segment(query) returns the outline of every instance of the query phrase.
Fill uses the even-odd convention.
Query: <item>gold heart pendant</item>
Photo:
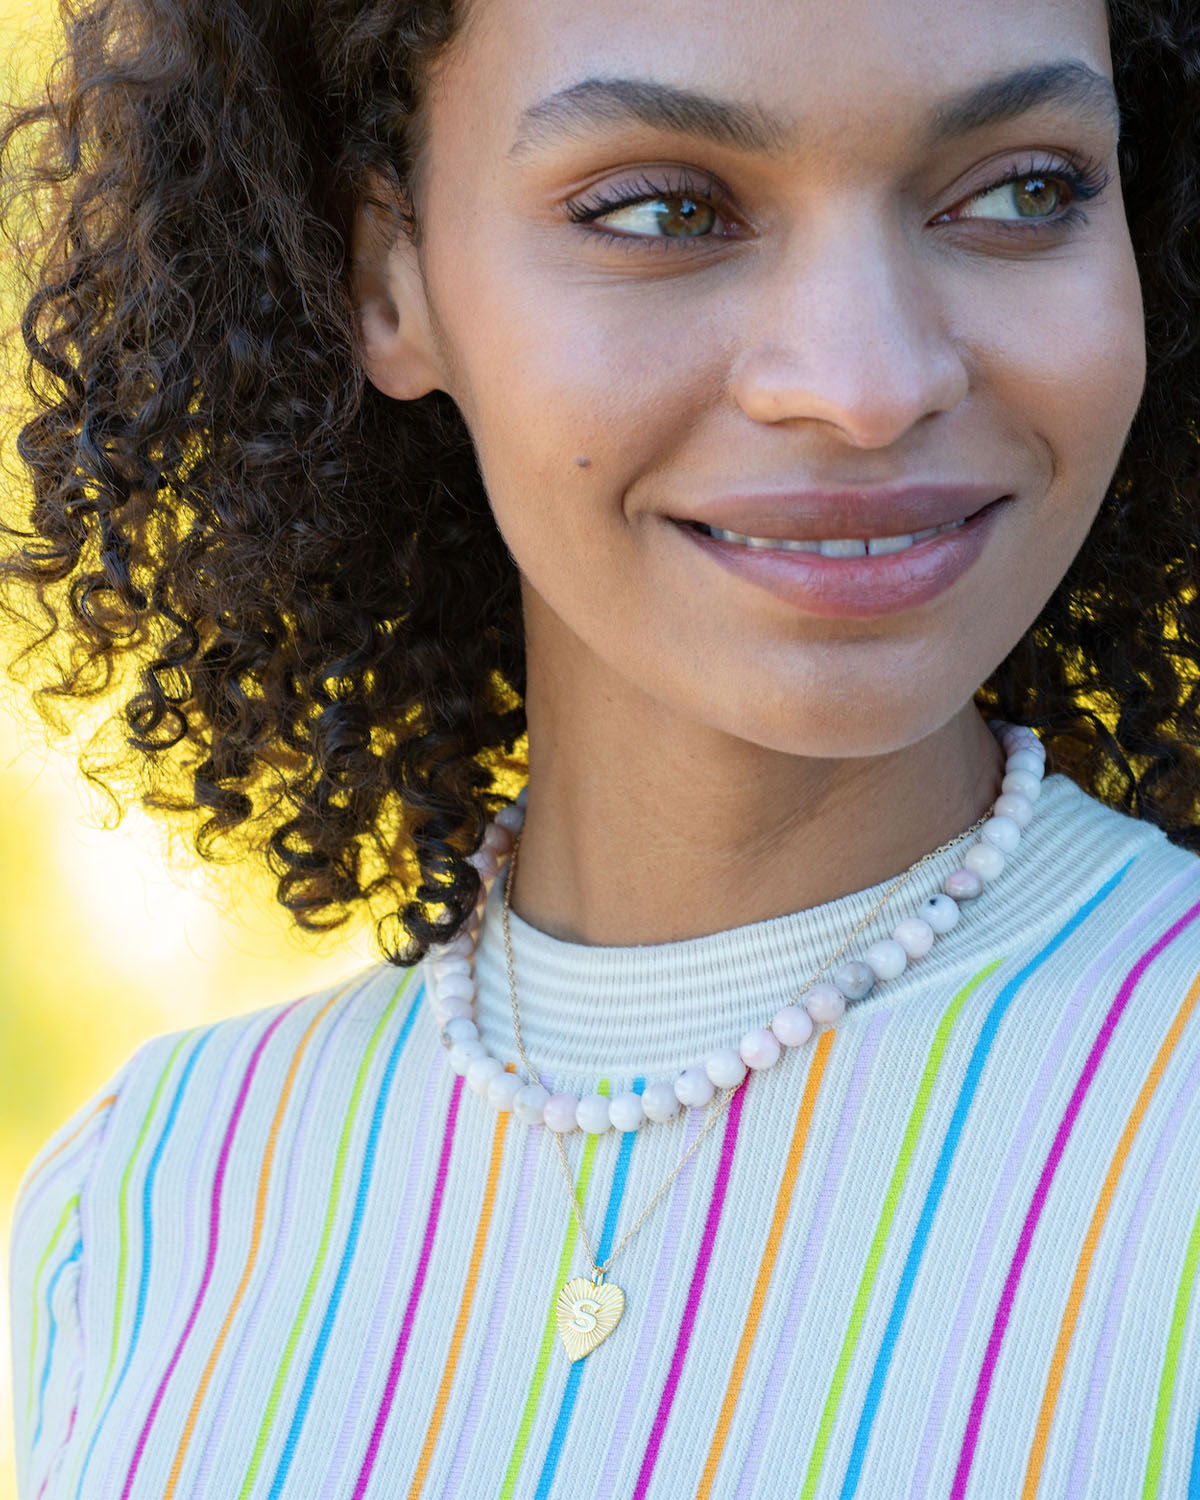
[[[580,1276],[568,1281],[559,1292],[556,1303],[557,1327],[571,1362],[580,1359],[599,1345],[615,1327],[624,1311],[625,1299],[621,1288],[611,1283],[597,1284],[589,1278]]]

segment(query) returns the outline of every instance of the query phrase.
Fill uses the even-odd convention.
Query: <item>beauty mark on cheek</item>
[[[586,468],[590,466],[591,462],[590,458],[585,455],[577,455],[574,461],[577,466],[581,468]]]

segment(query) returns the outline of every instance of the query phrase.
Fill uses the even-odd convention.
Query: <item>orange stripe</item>
[[[1148,1075],[1138,1095],[1114,1153],[1085,1237],[1054,1351],[1029,1456],[1021,1500],[1034,1500],[1038,1488],[1054,1413],[1062,1382],[1066,1359],[1073,1336],[1096,1247],[1129,1152],[1168,1062],[1200,997],[1200,980],[1198,976],[1185,998],[1156,1055]]]
[[[164,1492],[163,1500],[171,1500],[177,1485],[182,1465],[209,1382],[238,1307],[248,1285],[257,1255],[265,1213],[266,1199],[278,1135],[296,1075],[308,1044],[315,1030],[332,1005],[350,989],[349,983],[334,993],[310,1023],[294,1052],[270,1128],[259,1179],[251,1240],[242,1276],[197,1388]]]
[[[472,1304],[498,1183],[504,1144],[510,1111],[499,1111],[497,1118],[489,1167],[471,1259],[443,1373],[418,1464],[406,1500],[416,1500],[423,1486],[447,1405],[469,1314]],[[510,1062],[504,1070],[514,1072],[515,1065]]]
[[[116,1102],[117,1094],[113,1093],[100,1100],[82,1123],[77,1127],[75,1131],[41,1162],[21,1188],[14,1210],[14,1214],[34,1184],[38,1180],[49,1165],[65,1148],[71,1144],[102,1109],[112,1106]]]
[[[708,1500],[721,1456],[727,1438],[785,1225],[815,1105],[834,1038],[834,1029],[826,1029],[818,1040],[797,1117],[771,1224],[725,1395],[706,1463],[696,1494],[696,1500]]]

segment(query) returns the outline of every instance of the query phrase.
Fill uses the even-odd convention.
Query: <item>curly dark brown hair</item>
[[[8,609],[30,636],[14,667],[53,723],[60,703],[119,695],[120,756],[100,772],[149,805],[192,818],[202,856],[265,852],[282,903],[305,929],[337,926],[364,900],[377,912],[380,948],[395,963],[410,963],[467,919],[480,887],[469,856],[524,765],[524,647],[517,570],[494,524],[468,432],[454,403],[440,392],[400,404],[366,382],[346,276],[351,206],[382,181],[404,202],[421,154],[422,84],[462,20],[451,0],[62,0],[66,47],[37,103],[10,111],[0,131],[4,226],[30,281],[21,324],[30,397],[16,447],[32,478],[32,503],[4,526],[15,545],[0,569]],[[1112,0],[1110,15],[1122,121],[1121,176],[1148,311],[1148,386],[1114,479],[1087,540],[1037,621],[978,693],[981,709],[1042,730],[1055,765],[1088,790],[1200,849],[1200,624],[1195,585],[1200,535],[1200,16],[1194,3]]]

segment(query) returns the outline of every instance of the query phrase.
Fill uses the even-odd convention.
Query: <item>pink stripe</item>
[[[268,1027],[253,1052],[240,1088],[222,1146],[215,1175],[209,1217],[209,1245],[203,1277],[189,1319],[159,1386],[137,1442],[131,1464],[121,1494],[121,1500],[127,1499],[166,1388],[191,1333],[207,1290],[216,1256],[219,1229],[220,1207],[224,1176],[233,1140],[257,1065],[268,1040],[282,1022],[302,1001],[303,997],[280,1011]]]
[[[1142,955],[1124,980],[1099,1032],[1067,1106],[1033,1196],[1001,1296],[972,1403],[950,1499],[962,1500],[976,1449],[991,1382],[1018,1285],[1038,1221],[1055,1174],[1084,1099],[1131,994],[1150,963],[1200,914],[1200,903],[1195,904]]]
[[[1182,889],[1200,879],[1200,869],[1188,868],[1118,932],[1084,973],[1073,992],[1043,1056],[1002,1165],[995,1178],[996,1184],[984,1224],[977,1237],[970,1266],[962,1282],[963,1288],[951,1332],[947,1338],[933,1392],[944,1393],[957,1388],[963,1352],[968,1345],[968,1329],[987,1278],[986,1271],[999,1240],[1001,1222],[1007,1212],[1035,1126],[1086,1005],[1105,969],[1150,925]],[[909,1500],[923,1500],[930,1487],[930,1479],[946,1413],[945,1401],[931,1400],[909,1492]]]
[[[361,1500],[368,1484],[394,1397],[425,1279],[438,1223],[464,1078],[457,1074],[449,1107],[436,1181],[417,1270],[409,1298],[401,1331],[388,1374],[385,1389],[353,1495],[351,1500]]]
[[[1100,1431],[1100,1410],[1107,1384],[1117,1330],[1131,1278],[1133,1264],[1140,1249],[1150,1206],[1162,1175],[1167,1158],[1200,1085],[1200,1061],[1198,1057],[1176,1100],[1158,1141],[1125,1235],[1120,1260],[1109,1295],[1105,1300],[1104,1320],[1096,1351],[1083,1413],[1079,1423],[1067,1491],[1068,1500],[1083,1500],[1096,1436]]]
[[[675,1181],[652,1287],[645,1297],[646,1314],[642,1322],[637,1349],[630,1363],[622,1399],[603,1466],[601,1482],[593,1500],[608,1500],[612,1494],[621,1459],[645,1385],[645,1373],[650,1367],[658,1336],[662,1312],[667,1302],[667,1290],[678,1256],[681,1226],[695,1168],[695,1156],[688,1159]],[[704,1110],[692,1107],[688,1112],[683,1154],[689,1150],[701,1126]]]
[[[820,1189],[799,1269],[794,1276],[791,1300],[777,1339],[775,1352],[734,1500],[748,1500],[759,1492],[756,1484],[786,1376],[801,1344],[801,1325],[816,1270],[865,1095],[871,1068],[884,1029],[892,1014],[891,1009],[875,1012],[861,1039],[829,1157],[820,1175]]]
[[[721,1153],[701,1243],[671,1365],[631,1500],[644,1500],[658,1455],[685,1360],[691,1333],[701,1297],[722,1211],[749,1074],[735,1091],[729,1106]]]
[[[253,1305],[235,1347],[212,1425],[207,1435],[191,1494],[208,1495],[211,1471],[224,1449],[225,1431],[232,1415],[236,1424],[239,1398],[247,1399],[239,1384],[247,1359],[260,1348],[258,1329],[270,1305],[278,1281],[294,1275],[289,1244],[290,1231],[297,1225],[295,1206],[300,1181],[314,1170],[318,1154],[309,1147],[309,1131],[314,1116],[329,1096],[326,1082],[330,1069],[342,1055],[338,1044],[342,1030],[357,1016],[365,987],[360,987],[332,1010],[323,1028],[326,1033],[311,1077],[301,1091],[303,1100],[289,1155],[282,1207],[277,1217],[278,1231],[268,1256],[268,1274],[255,1293]],[[186,1284],[190,1273],[180,1278]]]
[[[467,1455],[485,1405],[485,1400],[505,1318],[519,1249],[522,1241],[540,1142],[545,1126],[535,1125],[526,1128],[521,1172],[506,1237],[503,1261],[498,1275],[482,1351],[479,1359],[463,1424],[457,1439],[453,1461],[439,1500],[452,1500],[462,1486],[466,1473]],[[547,1086],[547,1076],[538,1075],[540,1081]]]
[[[430,1064],[406,1171],[404,1195],[395,1219],[396,1230],[387,1260],[384,1278],[369,1325],[369,1335],[361,1356],[357,1356],[357,1369],[353,1389],[342,1416],[335,1449],[319,1494],[333,1497],[344,1493],[343,1480],[368,1386],[374,1383],[378,1368],[377,1354],[384,1333],[391,1325],[391,1310],[401,1269],[404,1265],[409,1238],[417,1219],[414,1202],[421,1175],[418,1165],[426,1161],[428,1136],[437,1098],[449,1074],[442,1047],[430,1048]]]

